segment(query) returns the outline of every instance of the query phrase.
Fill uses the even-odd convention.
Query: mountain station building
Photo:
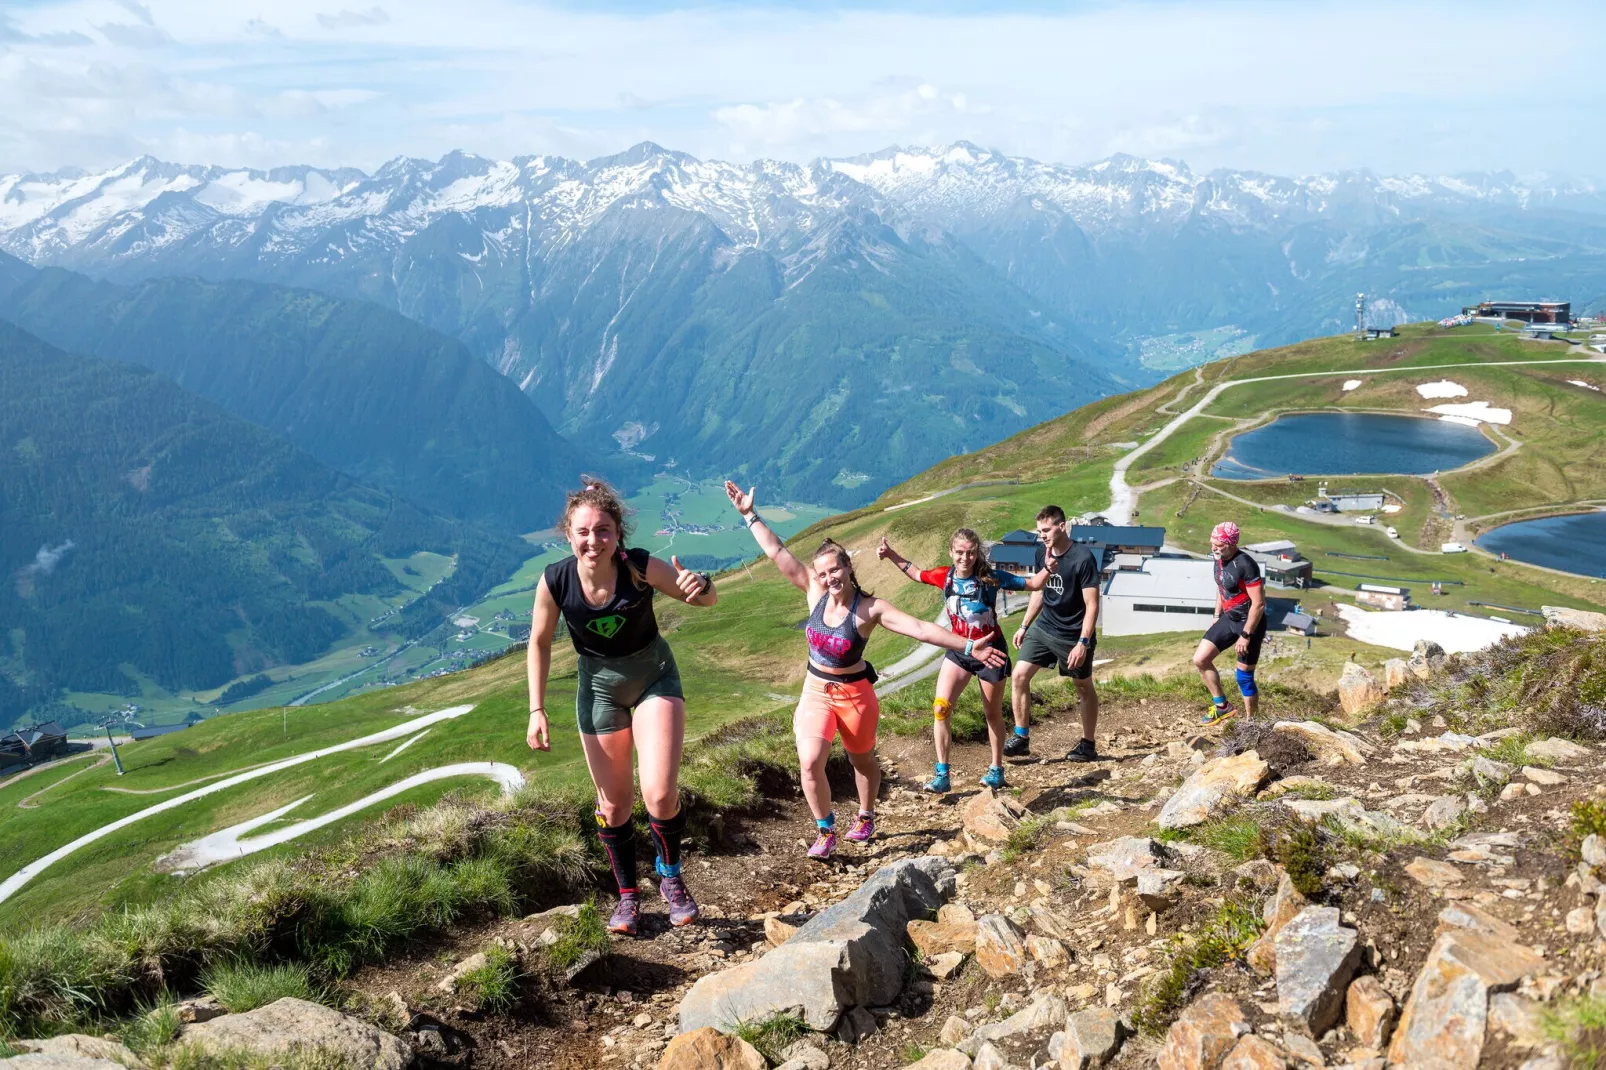
[[[1490,318],[1504,320],[1516,320],[1528,323],[1567,324],[1571,322],[1570,302],[1562,301],[1487,301],[1475,306],[1464,307],[1463,314],[1479,318]]]
[[[1044,559],[1044,549],[1036,534],[1017,528],[1003,536],[1001,540],[987,549],[988,561],[994,568],[1017,575],[1028,576],[1041,569]]]

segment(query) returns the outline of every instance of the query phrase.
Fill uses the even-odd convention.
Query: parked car
[[[1386,534],[1389,539],[1398,539],[1399,535],[1397,529],[1393,526],[1388,526],[1386,529]]]
[[[1355,523],[1359,524],[1370,525],[1375,524],[1376,520],[1375,515],[1367,514],[1355,518]]]
[[[1441,553],[1447,554],[1456,553],[1466,553],[1468,548],[1457,542],[1446,542],[1441,544]]]

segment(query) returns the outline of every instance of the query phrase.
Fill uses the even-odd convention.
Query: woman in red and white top
[[[877,550],[878,557],[890,561],[910,578],[942,589],[951,632],[971,640],[1000,635],[996,605],[1000,590],[1041,590],[1050,574],[1045,569],[1028,579],[993,569],[983,553],[980,537],[972,529],[960,528],[953,535],[949,544],[953,566],[921,571],[895,551],[883,537]],[[951,791],[949,759],[951,747],[950,715],[954,704],[972,677],[979,679],[992,754],[990,767],[980,782],[995,789],[1004,786],[1003,755],[1005,728],[1002,713],[1005,682],[1010,679],[1011,667],[1007,659],[1002,666],[986,666],[975,658],[949,650],[940,669],[933,705],[936,772],[924,787],[935,794]]]

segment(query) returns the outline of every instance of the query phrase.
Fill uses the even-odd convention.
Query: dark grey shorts
[[[665,638],[660,634],[648,646],[633,654],[608,658],[580,657],[576,698],[577,719],[580,732],[591,735],[607,734],[631,727],[633,710],[644,700],[655,697],[684,699],[681,680],[673,654]]]
[[[1060,676],[1083,680],[1091,678],[1096,647],[1096,637],[1089,646],[1087,655],[1079,669],[1074,670],[1067,668],[1067,659],[1076,641],[1066,641],[1037,627],[1034,622],[1018,652],[1021,661],[1045,668],[1056,667]]]

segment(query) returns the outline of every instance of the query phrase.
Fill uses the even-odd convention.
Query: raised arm
[[[538,581],[532,614],[532,626],[527,652],[527,675],[530,713],[527,734],[527,744],[534,750],[550,750],[547,715],[544,706],[545,694],[551,660],[552,645],[560,613],[558,605],[549,590],[543,577]]]
[[[760,547],[775,564],[783,576],[794,586],[806,593],[810,591],[810,576],[805,566],[792,555],[778,536],[754,510],[754,487],[744,493],[736,484],[727,480],[724,486],[728,497],[741,516]]]
[[[989,665],[1003,665],[1007,656],[1003,650],[990,646],[988,639],[972,641],[931,623],[905,613],[883,599],[871,598],[867,607],[861,606],[861,616],[885,627],[891,631],[925,643],[969,654]]]
[[[883,536],[880,540],[876,552],[878,558],[891,561],[894,565],[909,578],[923,583],[921,570],[891,547],[887,539]]]
[[[678,560],[678,556],[673,556],[669,564],[655,557],[648,558],[647,579],[650,585],[661,593],[693,606],[710,607],[717,603],[717,596],[711,577],[704,573],[684,569]]]

